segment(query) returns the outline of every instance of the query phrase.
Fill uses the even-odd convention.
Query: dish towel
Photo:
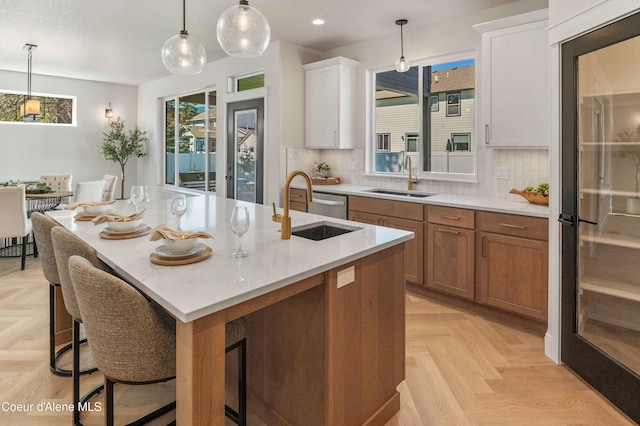
[[[136,220],[141,218],[146,209],[140,212],[129,215],[122,215],[115,213],[107,213],[101,214],[92,219],[92,222],[97,225],[106,222],[126,222]]]
[[[174,230],[166,225],[160,225],[151,230],[151,232],[149,240],[154,241],[162,239],[175,240],[179,240],[193,238],[215,238],[210,234],[203,231],[188,232],[184,231],[178,231]]]

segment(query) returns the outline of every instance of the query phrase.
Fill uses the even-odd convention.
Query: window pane
[[[57,124],[74,124],[73,109],[74,98],[39,96],[31,96],[31,99],[40,102],[40,114],[34,116],[30,115],[25,117],[21,116],[21,106],[25,106],[26,96],[22,94],[6,93],[0,93],[0,121],[7,122],[27,122]]]
[[[375,154],[375,172],[385,172],[398,173],[403,171],[403,162],[406,149],[405,134],[410,133],[418,134],[420,117],[418,99],[418,67],[412,67],[407,73],[399,73],[395,71],[376,73],[375,134],[388,134],[388,142],[384,149],[378,149]],[[417,164],[418,158],[416,154],[413,164]]]
[[[264,73],[256,75],[247,77],[237,78],[237,90],[238,92],[252,89],[264,87]]]
[[[207,114],[205,102],[205,93],[200,93],[196,94],[179,97],[179,116],[180,124],[179,133],[178,166],[179,186],[192,189],[205,190],[205,151],[204,147],[205,133],[206,129],[205,124]]]
[[[165,184],[174,184],[175,168],[174,166],[175,162],[175,100],[170,100],[165,102]]]

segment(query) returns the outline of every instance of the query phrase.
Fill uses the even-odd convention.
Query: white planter
[[[640,198],[628,198],[627,201],[626,209],[627,213],[632,214],[640,214]]]

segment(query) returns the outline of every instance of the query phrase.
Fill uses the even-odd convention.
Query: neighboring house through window
[[[377,151],[389,151],[390,149],[390,135],[389,133],[385,133],[383,134],[377,134]]]
[[[406,152],[418,152],[419,148],[419,134],[415,133],[407,133],[405,136],[405,140],[406,146],[405,148]]]

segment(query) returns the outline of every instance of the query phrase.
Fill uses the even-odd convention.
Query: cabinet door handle
[[[485,144],[489,145],[489,124],[486,124],[485,127]]]
[[[441,216],[441,218],[451,220],[459,220],[462,218],[455,216]]]
[[[500,223],[500,226],[508,228],[523,230],[526,230],[528,226],[516,225],[504,223]]]
[[[446,229],[439,228],[438,231],[439,232],[451,234],[455,235],[459,235],[461,233],[458,231],[454,231]]]
[[[482,236],[482,256],[483,258],[487,256],[485,256],[486,246],[486,236]]]

